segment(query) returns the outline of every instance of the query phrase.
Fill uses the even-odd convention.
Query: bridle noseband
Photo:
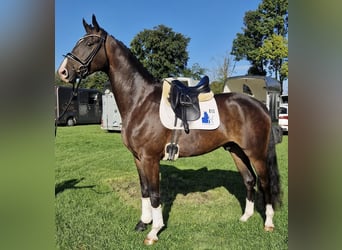
[[[83,60],[77,57],[77,56],[70,52],[63,56],[71,59],[81,64],[77,71],[76,71],[81,79],[86,77],[89,71],[89,66],[95,56],[99,50],[106,40],[107,34],[103,34],[102,36],[95,34],[90,34],[80,38],[77,44],[84,39],[88,37],[98,37],[101,39],[94,50],[89,54],[85,60]]]

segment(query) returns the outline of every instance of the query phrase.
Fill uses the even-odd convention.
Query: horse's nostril
[[[67,77],[68,76],[68,72],[67,69],[63,68],[65,69],[60,69],[59,72],[60,76]]]

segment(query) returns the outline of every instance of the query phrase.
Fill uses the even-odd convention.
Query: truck
[[[72,126],[79,124],[101,124],[102,108],[102,92],[95,89],[79,88],[76,95],[72,97],[72,100],[67,110],[66,110],[68,103],[73,93],[72,87],[62,86],[55,86],[55,117],[57,125]],[[65,112],[63,116],[61,115]]]

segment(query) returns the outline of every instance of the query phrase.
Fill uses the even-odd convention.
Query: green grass
[[[120,133],[108,133],[100,129],[99,125],[58,127],[55,152],[56,158],[55,182],[56,244],[59,249],[147,249],[142,243],[148,231],[137,233],[134,228],[140,217],[140,191],[138,177],[132,156],[122,143]],[[276,210],[274,221],[276,227],[273,233],[268,233],[263,230],[264,209],[261,205],[261,195],[257,194],[256,213],[245,223],[240,222],[245,200],[245,189],[240,176],[229,154],[222,149],[197,157],[179,159],[175,162],[161,161],[161,190],[164,220],[168,227],[159,234],[159,243],[149,248],[154,249],[280,249],[288,249],[288,147],[288,137],[284,136],[282,143],[277,145],[278,160],[283,192],[283,206]]]

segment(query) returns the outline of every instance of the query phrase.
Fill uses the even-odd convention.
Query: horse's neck
[[[137,65],[137,62],[130,56],[130,52],[125,50],[129,50],[115,40],[113,40],[109,49],[108,47],[109,65],[108,74],[119,110],[123,121],[129,116],[133,114],[135,109],[140,107],[142,103],[146,104],[147,98],[154,98],[152,94],[155,90],[155,86],[152,84],[153,80],[145,69]],[[153,102],[154,100],[148,100]]]

